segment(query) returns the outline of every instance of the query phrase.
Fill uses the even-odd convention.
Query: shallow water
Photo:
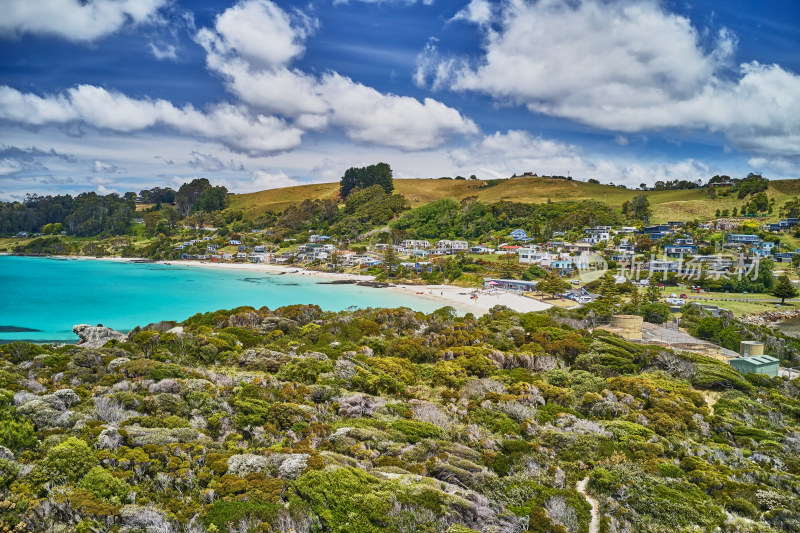
[[[260,273],[239,270],[84,259],[67,259],[0,256],[0,341],[25,340],[36,342],[74,342],[78,339],[72,332],[73,325],[83,323],[104,325],[123,331],[162,320],[181,321],[197,313],[248,305],[257,308],[266,306],[272,309],[291,304],[316,304],[326,310],[343,310],[349,307],[407,307],[429,313],[442,305],[432,301],[392,291],[352,285],[318,284],[319,279],[301,275]]]

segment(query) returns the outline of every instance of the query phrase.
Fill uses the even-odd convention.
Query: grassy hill
[[[506,180],[491,186],[484,180],[415,179],[394,179],[395,192],[404,195],[414,207],[442,198],[451,197],[458,199],[474,196],[481,201],[489,203],[504,200],[528,203],[543,203],[548,201],[583,200],[593,199],[604,202],[615,208],[620,208],[624,202],[639,194],[647,194],[653,210],[653,222],[681,221],[712,218],[717,210],[739,208],[745,202],[734,197],[709,199],[704,189],[642,192],[606,185],[560,179],[520,177]],[[337,197],[340,185],[336,182],[266,190],[255,193],[232,195],[230,208],[242,209],[247,217],[256,217],[268,211],[281,211],[306,199],[333,199]],[[775,198],[778,208],[791,197],[800,194],[800,180],[782,180],[771,182],[766,194],[771,198]],[[777,220],[777,211],[767,219]]]

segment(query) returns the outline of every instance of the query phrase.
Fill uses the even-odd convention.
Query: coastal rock
[[[771,310],[756,314],[747,315],[741,319],[745,323],[764,326],[769,325],[775,322],[800,318],[800,309],[789,309],[787,310]]]
[[[123,341],[127,340],[127,334],[102,326],[93,326],[86,324],[80,324],[73,327],[73,332],[80,337],[81,341],[77,345],[86,348],[100,348],[110,341],[115,340]]]

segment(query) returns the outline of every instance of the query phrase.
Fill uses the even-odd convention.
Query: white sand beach
[[[423,299],[440,302],[442,306],[452,306],[462,314],[470,312],[477,316],[485,314],[495,305],[503,305],[519,312],[543,311],[553,305],[512,292],[494,289],[482,290],[446,285],[406,285],[402,284],[389,287],[382,290],[402,292]],[[374,281],[374,276],[345,273],[322,272],[304,269],[297,266],[287,266],[255,263],[221,263],[201,261],[172,260],[159,263],[181,266],[233,269],[275,274],[288,274],[317,277],[321,279],[333,280]],[[472,298],[473,293],[478,295],[477,299]]]

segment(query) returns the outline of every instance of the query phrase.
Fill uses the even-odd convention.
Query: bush
[[[96,463],[92,450],[86,442],[74,437],[69,437],[68,439],[52,448],[47,453],[44,462],[46,468],[58,476],[64,478],[68,481],[72,482],[76,482],[89,472]]]
[[[442,438],[442,432],[440,428],[430,423],[413,420],[400,420],[390,424],[389,428],[398,431],[403,434],[410,443],[417,443],[426,438],[433,438],[437,439]]]
[[[90,492],[103,500],[122,499],[127,494],[130,488],[126,482],[114,476],[107,470],[99,466],[93,467],[80,481],[79,487]]]

